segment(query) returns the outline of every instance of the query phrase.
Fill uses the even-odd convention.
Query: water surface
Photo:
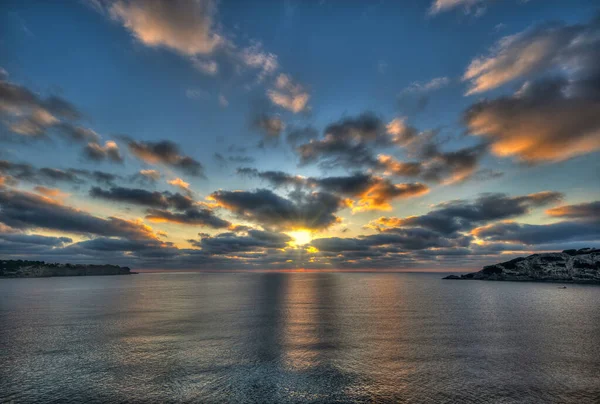
[[[0,280],[0,401],[31,402],[233,402],[449,402],[518,403],[549,402],[600,403],[600,286],[571,285],[561,290],[556,284],[442,281],[439,274],[259,273],[249,274],[163,273],[120,276]]]

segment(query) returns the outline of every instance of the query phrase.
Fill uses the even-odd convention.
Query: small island
[[[94,265],[72,264],[47,263],[43,261],[11,260],[0,260],[0,278],[23,278],[46,277],[83,276],[127,275],[136,274],[127,267],[123,267],[115,265]]]
[[[600,249],[585,248],[577,250],[565,250],[561,252],[536,254],[525,257],[520,257],[504,262],[484,267],[481,271],[462,275],[450,275],[442,279],[461,280],[519,281],[551,282],[593,284],[600,284]]]

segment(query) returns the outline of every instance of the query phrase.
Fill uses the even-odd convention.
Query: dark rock
[[[600,284],[600,249],[585,248],[578,250],[568,250],[558,253],[534,254],[527,257],[521,257],[494,265],[485,266],[481,271],[458,276],[452,274],[443,279],[466,279],[512,281],[566,282],[571,283],[589,283]]]
[[[127,267],[122,267],[115,265],[89,265],[48,263],[41,261],[7,260],[5,261],[0,261],[0,277],[16,278],[33,277],[49,277],[72,276],[89,276],[112,275],[126,275],[135,274]]]

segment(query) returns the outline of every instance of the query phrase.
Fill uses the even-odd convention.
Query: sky
[[[531,253],[600,246],[600,6],[593,0],[256,1],[212,0],[86,0],[58,2],[7,0],[0,7],[0,258],[70,263],[109,263],[143,269],[254,270],[468,270]]]

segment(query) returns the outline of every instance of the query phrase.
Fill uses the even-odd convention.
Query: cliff
[[[600,284],[600,249],[585,248],[578,250],[566,250],[562,252],[554,253],[534,254],[527,257],[521,257],[497,264],[486,266],[480,271],[459,276],[451,275],[443,279],[474,280],[519,281],[561,282],[568,283],[587,283]]]
[[[130,268],[113,265],[81,265],[49,263],[42,261],[4,260],[0,262],[0,277],[9,278],[42,277],[73,276],[89,276],[112,275],[128,275],[134,273],[130,271]]]

